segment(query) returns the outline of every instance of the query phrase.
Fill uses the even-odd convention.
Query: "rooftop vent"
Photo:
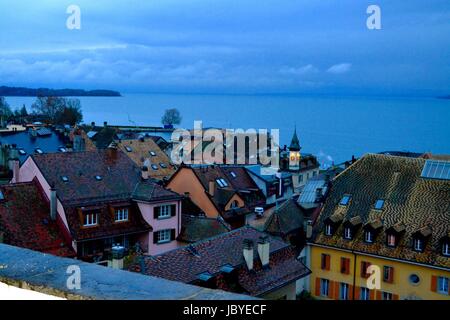
[[[69,180],[70,179],[66,176],[62,176],[61,179],[63,182],[68,182]]]

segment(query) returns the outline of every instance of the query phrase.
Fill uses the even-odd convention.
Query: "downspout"
[[[351,300],[355,300],[355,296],[356,282],[356,263],[357,255],[353,250],[351,251],[354,257],[354,261],[353,278],[353,282],[352,295],[353,299]]]

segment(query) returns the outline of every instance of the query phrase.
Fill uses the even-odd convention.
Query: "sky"
[[[319,0],[132,0],[124,1],[88,0],[42,0],[38,1],[0,0],[0,85],[56,88],[111,89],[129,93],[161,92],[166,93],[252,94],[389,95],[430,96],[450,94],[450,1],[446,0],[382,0]],[[381,10],[381,30],[369,30],[366,25],[368,5],[377,4]],[[71,4],[78,5],[81,13],[81,29],[70,30],[65,26],[69,15],[65,10]]]

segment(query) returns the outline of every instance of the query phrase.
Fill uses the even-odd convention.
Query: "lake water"
[[[302,151],[317,154],[322,163],[341,162],[349,159],[352,155],[359,156],[365,153],[391,150],[404,151],[443,153],[450,154],[450,100],[427,98],[302,97],[296,96],[247,96],[201,95],[131,94],[120,97],[80,97],[85,123],[95,122],[101,124],[106,121],[111,124],[159,126],[165,109],[170,108],[178,108],[183,118],[180,128],[192,128],[194,120],[202,120],[204,127],[272,129],[280,129],[280,144],[289,144],[296,125]],[[21,107],[24,103],[29,110],[34,99],[30,97],[6,97],[12,108]]]

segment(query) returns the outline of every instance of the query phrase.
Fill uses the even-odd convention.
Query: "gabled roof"
[[[291,233],[299,230],[303,228],[304,214],[301,208],[297,205],[293,199],[288,199],[281,204],[273,211],[271,215],[267,220],[265,226],[265,231],[273,235],[279,236],[283,237]]]
[[[238,270],[238,279],[239,285],[252,295],[256,296],[294,281],[311,273],[301,262],[297,260],[293,248],[282,241],[269,237],[270,245],[270,267],[264,270],[258,261],[257,245],[255,244],[254,252],[255,266],[253,273],[247,270],[243,256],[243,239],[250,239],[256,241],[266,234],[246,226],[193,244],[189,246],[176,249],[163,254],[151,257],[142,256],[143,262],[131,265],[130,270],[185,283],[192,283],[196,281],[199,275],[208,273],[211,277],[220,274],[223,266],[230,266]]]
[[[57,222],[50,220],[50,210],[48,202],[36,181],[30,182],[4,185],[0,186],[0,190],[4,197],[0,202],[0,232],[4,232],[4,239],[5,243],[12,245],[55,255],[73,257],[75,253],[66,241],[57,224]]]
[[[314,243],[358,251],[383,256],[443,267],[450,267],[450,259],[440,254],[440,240],[448,234],[450,227],[450,180],[428,179],[420,176],[425,163],[426,159],[372,154],[368,154],[357,161],[335,178],[324,206],[314,230]],[[342,216],[344,221],[360,219],[363,226],[377,219],[382,220],[382,226],[374,244],[365,244],[362,228],[356,233],[352,241],[342,239],[342,222],[332,236],[326,236],[323,231],[324,223],[327,219],[334,216]],[[429,237],[423,252],[412,251],[412,237],[418,231]],[[385,245],[386,241],[386,232],[394,231],[400,235],[400,242],[396,248],[389,248]],[[351,202],[346,206],[338,205],[344,195],[351,195]],[[378,199],[384,200],[384,207],[380,210],[375,210],[374,205]]]
[[[139,167],[146,165],[148,168],[149,177],[159,180],[166,178],[168,179],[176,170],[166,153],[162,151],[152,138],[142,138],[140,139],[133,139],[117,141],[117,146]],[[155,164],[156,170],[150,166]]]
[[[183,214],[181,220],[181,230],[177,240],[191,243],[203,240],[230,231],[231,228],[220,218],[210,218],[203,216],[196,216]]]

